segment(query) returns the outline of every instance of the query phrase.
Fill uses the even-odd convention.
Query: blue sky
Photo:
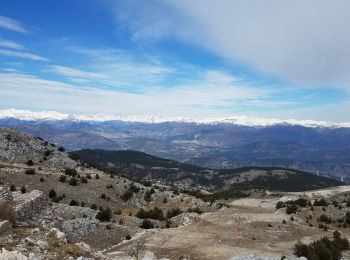
[[[236,116],[266,117],[342,121],[349,121],[350,107],[350,49],[349,13],[350,5],[345,1],[263,1],[227,1],[192,0],[188,1],[150,0],[146,2],[133,0],[70,0],[50,1],[28,0],[5,0],[0,2],[0,109],[12,108],[36,111],[51,110],[68,113],[87,114],[105,113],[124,115],[151,115],[201,117]]]

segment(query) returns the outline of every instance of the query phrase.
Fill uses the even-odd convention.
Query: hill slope
[[[185,187],[190,187],[202,188],[210,190],[218,190],[234,188],[239,188],[250,189],[254,188],[287,191],[298,191],[323,188],[341,185],[345,184],[339,181],[297,170],[277,167],[245,167],[241,168],[220,170],[205,168],[161,158],[141,152],[133,151],[113,151],[84,149],[79,151],[71,152],[76,155],[83,161],[95,167],[113,172],[120,172],[128,176],[141,181],[148,180]]]

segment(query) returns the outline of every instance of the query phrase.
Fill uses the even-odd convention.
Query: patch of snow
[[[185,123],[208,124],[230,124],[254,127],[262,126],[285,125],[299,125],[309,127],[332,127],[330,128],[350,127],[350,122],[338,123],[325,121],[303,120],[290,119],[284,120],[269,118],[251,118],[243,116],[224,117],[202,118],[178,117],[151,116],[145,115],[125,116],[101,114],[89,115],[66,114],[53,111],[49,111],[35,112],[23,110],[10,109],[6,110],[0,110],[0,119],[15,119],[27,121],[59,121],[63,120],[81,122],[99,122],[118,121],[134,123],[163,123],[170,122]]]

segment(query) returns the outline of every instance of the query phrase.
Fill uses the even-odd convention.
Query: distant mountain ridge
[[[188,187],[203,188],[216,191],[232,189],[266,189],[284,191],[302,191],[344,185],[344,183],[339,181],[297,170],[275,167],[248,167],[233,169],[218,170],[206,168],[157,157],[142,152],[134,151],[113,151],[84,149],[79,151],[71,152],[71,154],[79,157],[82,161],[102,170],[118,173],[122,173],[139,181],[146,181],[159,182],[166,184],[174,185],[178,187]]]
[[[297,169],[350,182],[350,127],[307,127],[302,125],[280,124],[261,126],[250,126],[232,123],[201,123],[174,121],[170,122],[149,123],[129,120],[125,121],[117,120],[105,121],[78,120],[73,116],[66,114],[62,117],[44,114],[32,114],[25,111],[22,115],[3,113],[0,117],[0,126],[12,128],[36,136],[40,136],[51,142],[64,147],[69,151],[85,149],[122,150],[132,150],[145,152],[152,155],[200,166],[207,168],[235,168],[248,166],[269,167],[283,167]]]
[[[123,116],[103,114],[87,115],[66,114],[53,111],[32,112],[24,110],[9,109],[7,110],[0,110],[0,119],[14,119],[30,121],[42,120],[51,121],[76,121],[99,122],[118,121],[140,123],[155,123],[178,122],[185,123],[208,124],[233,124],[247,126],[261,126],[284,125],[282,124],[291,125],[297,125],[309,127],[325,127],[338,128],[345,127],[350,128],[350,122],[338,123],[325,121],[305,120],[300,120],[290,119],[284,120],[269,118],[251,118],[243,116],[201,118],[179,117],[149,116],[145,115],[127,116]]]

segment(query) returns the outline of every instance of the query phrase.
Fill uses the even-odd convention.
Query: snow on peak
[[[173,117],[151,116],[123,116],[102,114],[88,115],[65,114],[54,111],[48,111],[36,112],[12,109],[0,110],[0,119],[14,119],[26,121],[59,121],[63,120],[72,121],[100,122],[115,121],[147,123],[183,122],[184,123],[211,124],[232,124],[248,126],[267,126],[283,124],[292,125],[298,125],[310,127],[331,127],[335,128],[342,127],[350,127],[350,122],[341,123],[337,123],[324,121],[302,120],[289,119],[285,120],[265,118],[251,118],[243,116],[211,118],[199,118],[195,119],[187,117]]]

